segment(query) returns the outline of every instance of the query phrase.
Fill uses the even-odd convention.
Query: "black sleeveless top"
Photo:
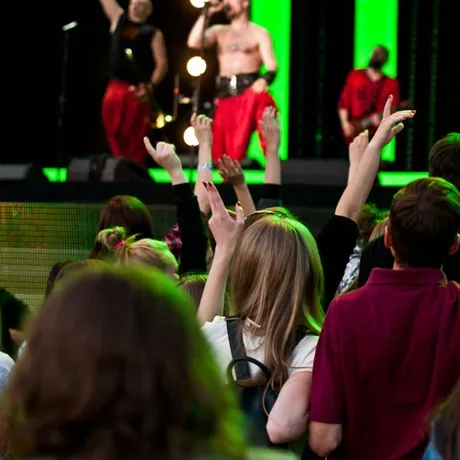
[[[156,67],[156,63],[152,53],[151,43],[157,31],[156,27],[146,24],[138,24],[130,21],[126,13],[122,13],[115,30],[112,35],[112,41],[110,55],[110,77],[134,84],[142,82],[149,82],[152,74]]]

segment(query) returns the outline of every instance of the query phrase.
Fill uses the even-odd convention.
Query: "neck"
[[[367,71],[369,76],[374,80],[378,80],[378,79],[382,78],[383,74],[381,70],[378,70],[372,67],[368,67]]]
[[[138,24],[144,24],[146,21],[146,19],[137,17],[132,15],[131,13],[128,13],[128,17],[131,22]]]
[[[242,14],[232,19],[231,24],[232,28],[237,29],[241,29],[247,27],[249,23],[249,18],[247,14],[246,13],[242,13]]]

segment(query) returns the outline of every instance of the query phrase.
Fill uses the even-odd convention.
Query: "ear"
[[[457,235],[452,245],[449,250],[449,255],[451,255],[451,256],[457,253],[459,249],[460,245],[460,235]]]
[[[391,250],[392,248],[392,241],[388,226],[385,227],[384,236],[384,243],[386,248]]]

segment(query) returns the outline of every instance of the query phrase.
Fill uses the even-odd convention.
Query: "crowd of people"
[[[411,109],[392,113],[390,95],[379,127],[371,140],[366,130],[350,144],[349,181],[333,213],[316,237],[283,204],[279,156],[280,126],[276,109],[266,108],[260,128],[267,143],[267,162],[262,200],[255,205],[238,162],[225,155],[216,165],[225,181],[234,186],[236,206],[227,210],[211,177],[212,153],[212,119],[193,115],[192,122],[199,141],[198,181],[192,189],[173,146],[161,142],[154,148],[145,137],[146,152],[170,175],[177,213],[177,224],[161,242],[153,239],[154,220],[143,203],[134,197],[116,196],[103,209],[93,249],[85,261],[58,261],[50,272],[43,306],[34,318],[25,318],[27,309],[17,306],[16,321],[1,328],[11,344],[0,356],[0,448],[3,458],[89,459],[106,460],[285,459],[422,460],[460,458],[460,242],[460,134],[453,133],[435,143],[430,155],[430,177],[410,183],[396,194],[386,213],[366,203],[379,169],[381,151],[416,114]]]

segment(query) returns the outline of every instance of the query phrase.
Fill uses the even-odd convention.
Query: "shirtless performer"
[[[127,158],[143,166],[148,155],[144,145],[143,138],[149,135],[152,127],[152,105],[154,89],[166,76],[168,69],[167,55],[162,32],[146,23],[152,12],[153,7],[151,0],[130,0],[128,10],[124,11],[115,0],[99,0],[110,23],[110,30],[112,34],[112,43],[110,53],[110,80],[104,97],[102,109],[102,117],[108,141],[114,156]]]
[[[226,153],[230,158],[240,161],[245,157],[252,134],[257,128],[264,153],[266,146],[259,125],[264,111],[268,106],[277,106],[268,91],[269,85],[276,79],[277,63],[271,37],[268,31],[249,21],[249,10],[250,0],[227,0],[222,3],[209,5],[208,10],[210,16],[220,11],[225,11],[231,23],[230,25],[216,25],[207,29],[205,33],[205,48],[217,46],[220,70],[220,75],[217,79],[217,88],[216,103],[213,126],[213,159],[215,163]],[[188,38],[188,46],[193,49],[200,49],[202,33],[206,21],[204,12],[194,26]],[[260,72],[263,64],[267,67],[267,72],[261,76]]]

